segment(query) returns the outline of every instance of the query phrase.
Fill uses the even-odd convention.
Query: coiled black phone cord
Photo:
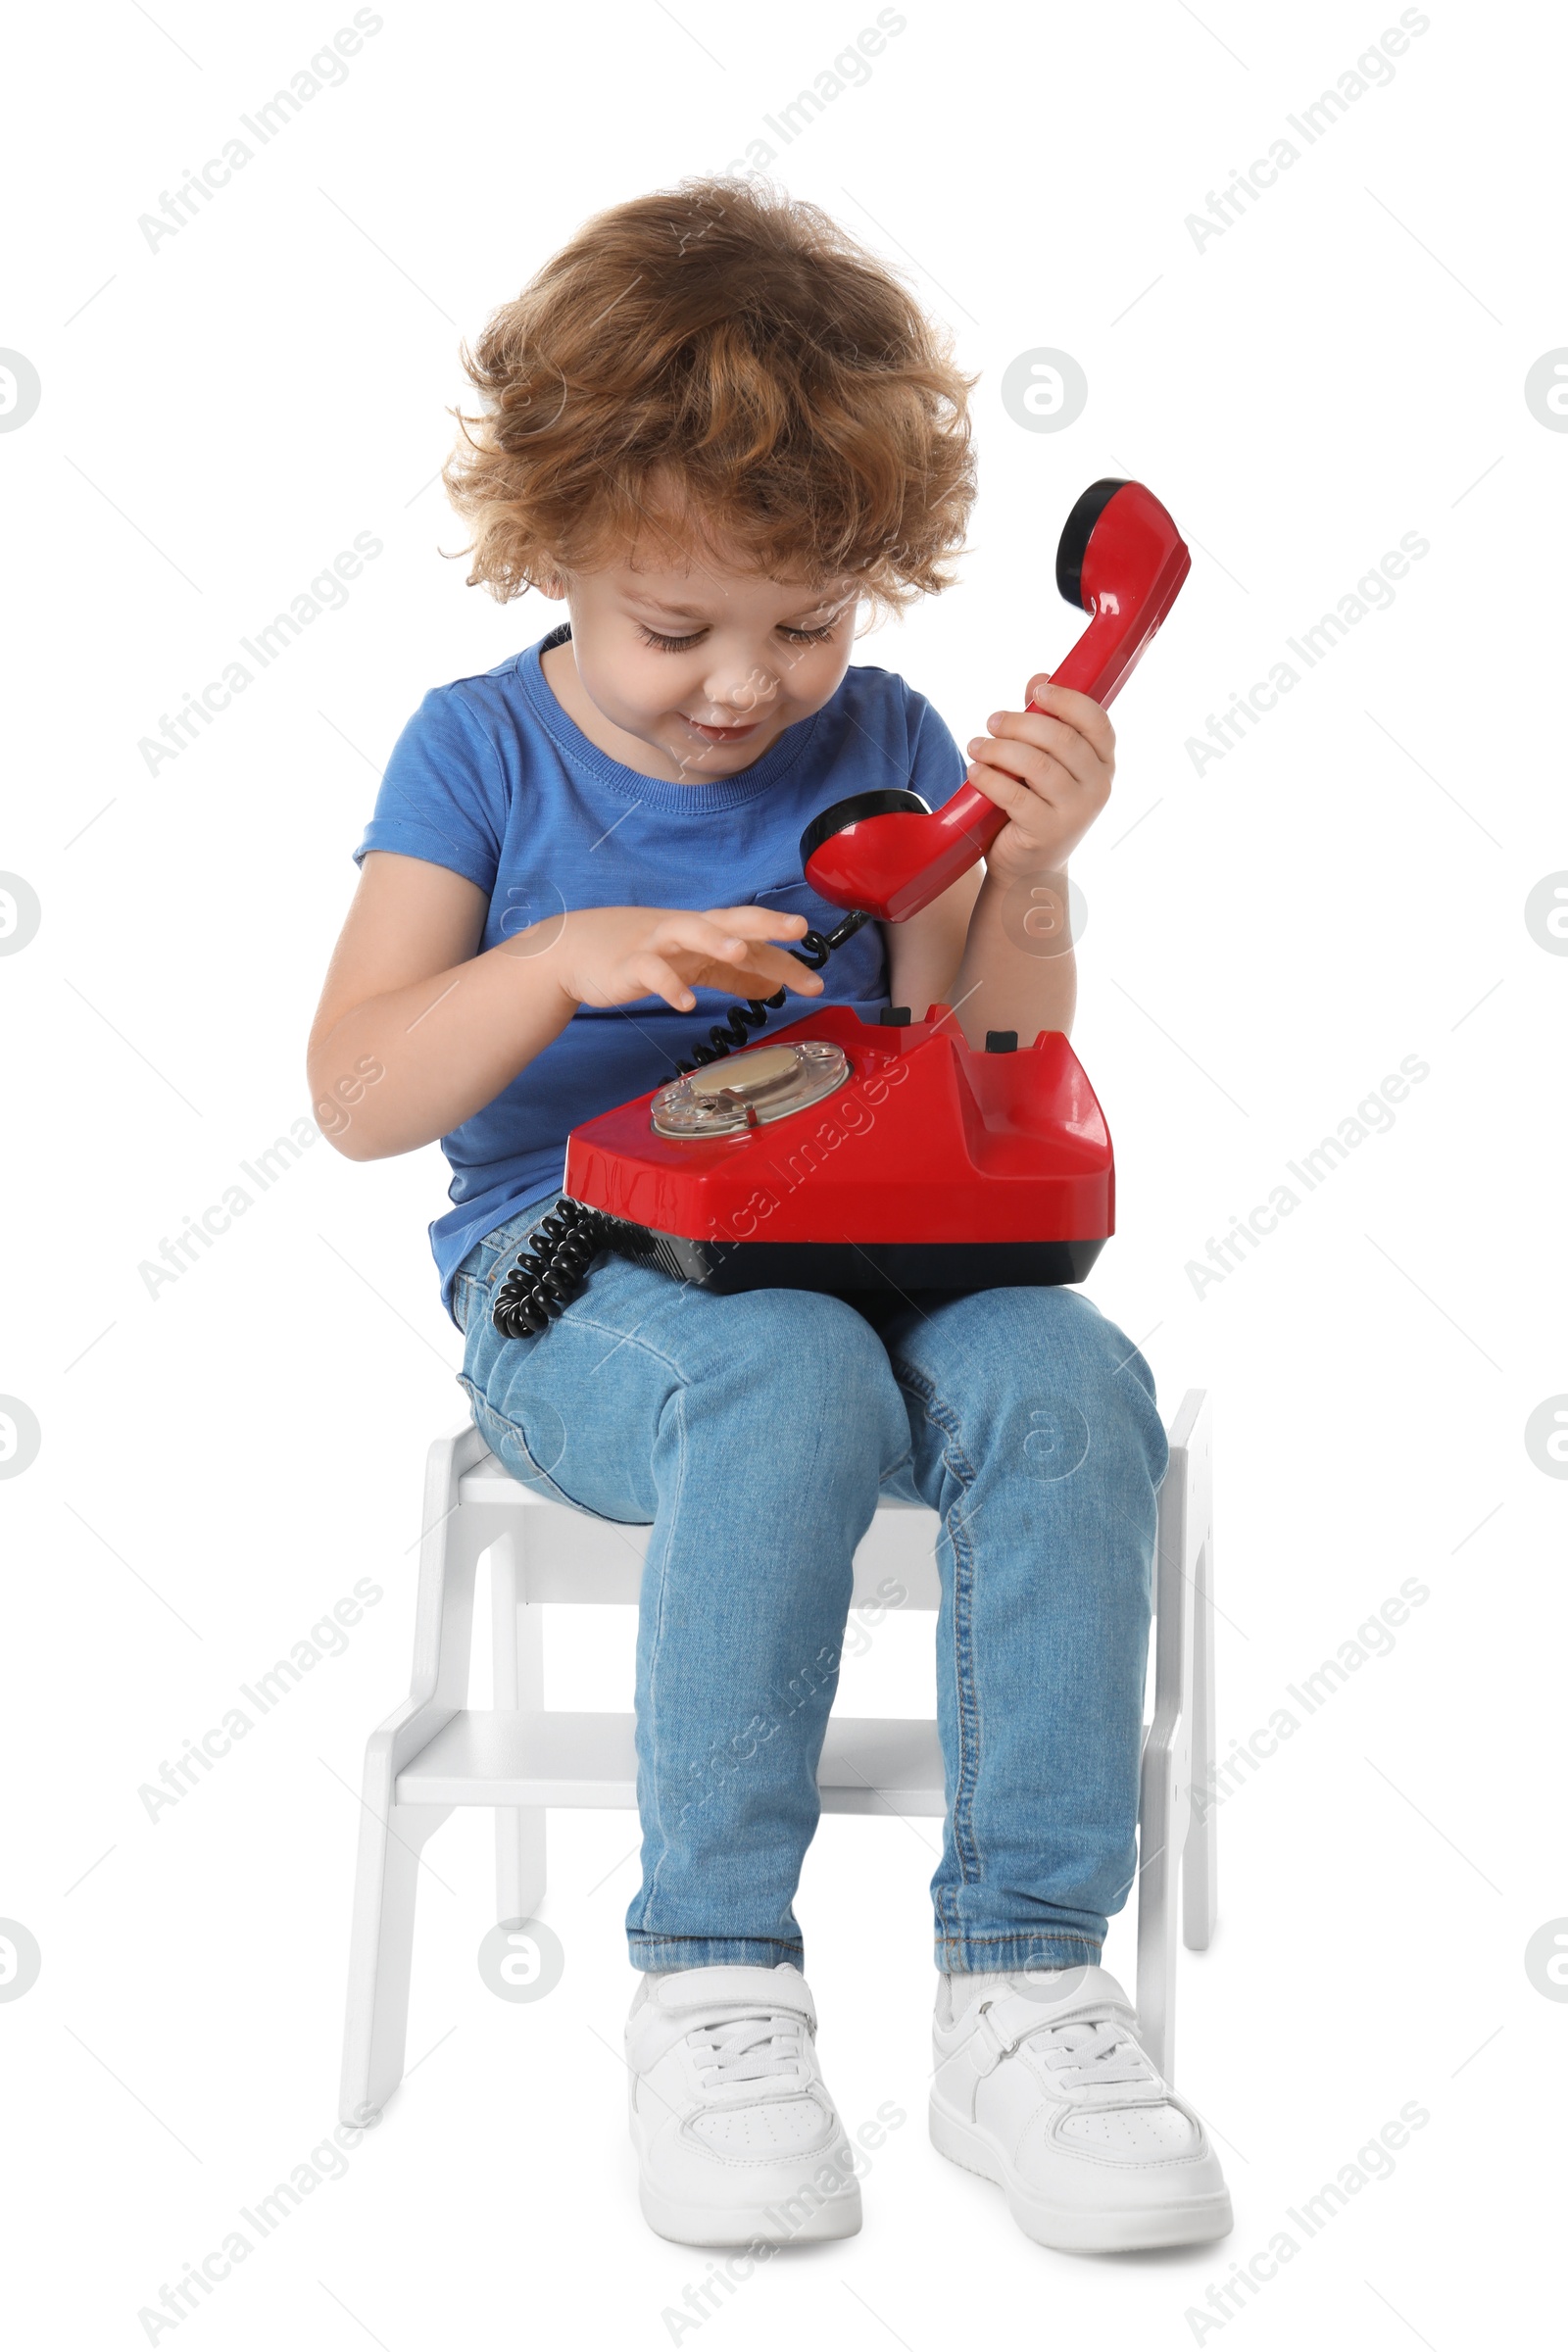
[[[536,1336],[564,1312],[580,1292],[593,1259],[606,1246],[614,1220],[564,1196],[535,1229],[526,1251],[507,1275],[494,1303],[492,1319],[495,1330],[507,1339]],[[769,1011],[783,1005],[787,992],[781,989],[765,1000],[749,1000],[732,1007],[724,1023],[711,1025],[707,1040],[694,1046],[690,1059],[675,1064],[680,1076],[720,1059],[750,1042],[750,1033],[765,1025]],[[809,929],[790,953],[814,972],[870,918],[865,911],[851,912],[828,934]]]

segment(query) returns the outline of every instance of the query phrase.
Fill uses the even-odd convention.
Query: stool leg
[[[372,1735],[366,1748],[340,2098],[341,2120],[362,2125],[376,2116],[403,2077],[420,1848],[453,1808],[400,1805],[396,1798],[397,1777],[466,1703],[474,1577],[479,1552],[496,1538],[493,1517],[459,1502],[462,1474],[486,1449],[472,1425],[432,1446],[427,1460],[411,1695]]]
[[[1140,1807],[1137,1946],[1137,2007],[1142,2036],[1150,2056],[1168,2082],[1173,2071],[1177,1953],[1176,1880],[1193,1817],[1191,1787],[1195,1543],[1194,1461],[1206,1472],[1206,1427],[1202,1393],[1189,1392],[1171,1424],[1169,1467],[1159,1492],[1154,1585],[1155,1690],[1153,1715],[1144,1748]]]
[[[1174,1758],[1170,1746],[1177,1726],[1167,1687],[1162,1699],[1160,1686],[1164,1679],[1157,1662],[1155,1710],[1145,1743],[1141,1778],[1137,1888],[1137,2008],[1142,2041],[1157,2070],[1169,2081],[1173,2064],[1176,1945],[1174,1888],[1180,1855],[1172,1848],[1177,1817]],[[1161,1637],[1156,1619],[1156,1643]]]
[[[527,1601],[521,1535],[510,1531],[497,1540],[490,1552],[493,1628],[493,1704],[496,1709],[543,1709],[542,1606]],[[546,1815],[544,1807],[496,1808],[497,1918],[502,1924],[534,1918],[543,1898],[546,1881]]]
[[[343,2122],[363,2124],[377,2116],[403,2077],[420,1848],[452,1808],[397,1805],[391,1798],[395,1775],[392,1739],[385,1729],[373,1736],[367,1761],[367,1782],[356,1885],[340,2110]],[[433,1735],[434,1726],[420,1735],[415,1752]],[[382,1784],[376,1798],[369,1791],[372,1778]]]
[[[1183,1855],[1183,1939],[1188,1948],[1200,1950],[1208,1948],[1217,1915],[1217,1827],[1213,1781],[1215,1760],[1214,1639],[1212,1597],[1212,1529],[1204,1531],[1194,1578],[1194,1677],[1192,1701],[1194,1819]]]

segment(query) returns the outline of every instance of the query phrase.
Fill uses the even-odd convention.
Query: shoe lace
[[[1046,2064],[1066,2086],[1087,2089],[1103,2085],[1155,2081],[1155,2070],[1129,2032],[1112,2019],[1069,2021],[1050,2030],[1047,2048],[1042,2052]]]
[[[765,2012],[713,2022],[693,2030],[685,2038],[701,2064],[708,2069],[704,2084],[710,2088],[742,2082],[800,2073],[804,2060],[802,2019],[788,2014]]]
[[[1126,2025],[1110,2014],[1073,2017],[1056,2023],[1044,2021],[1020,2034],[1008,2049],[1015,2049],[1025,2040],[1031,2041],[1063,2091],[1080,2096],[1119,2084],[1158,2082],[1158,2074]]]

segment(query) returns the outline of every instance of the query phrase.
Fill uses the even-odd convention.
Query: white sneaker
[[[773,1967],[718,1965],[643,1978],[626,2025],[631,2134],[639,2156],[641,2208],[653,2230],[668,2239],[702,2245],[775,2244],[849,2236],[861,2228],[861,2206],[853,2154],[817,2067],[813,2004],[804,1978],[792,1964]]]
[[[953,2161],[1004,2186],[1016,2224],[1038,2243],[1068,2251],[1115,2252],[1185,2244],[1224,2236],[1234,2225],[1229,2194],[1200,2120],[1173,2094],[1136,2039],[1136,2015],[1116,1980],[1098,1966],[942,1978],[937,1994],[929,2133],[936,2148]]]

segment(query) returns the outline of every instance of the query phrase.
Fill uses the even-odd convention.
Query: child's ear
[[[560,573],[553,569],[543,570],[535,584],[540,594],[550,601],[563,601],[567,593],[566,585]]]

